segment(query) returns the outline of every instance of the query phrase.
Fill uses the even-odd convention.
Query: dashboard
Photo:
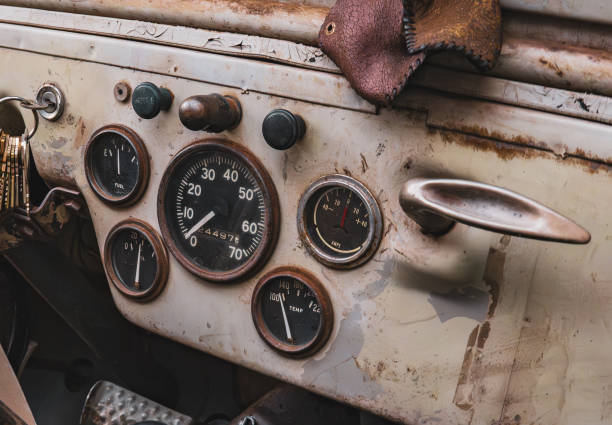
[[[40,174],[48,183],[78,189],[83,195],[94,224],[109,286],[118,309],[127,319],[141,327],[213,355],[396,420],[417,423],[425,419],[458,424],[498,417],[512,384],[511,377],[532,287],[549,288],[551,274],[563,281],[590,281],[589,271],[606,266],[597,252],[502,236],[458,224],[442,238],[425,234],[402,210],[398,197],[403,184],[413,176],[460,177],[511,188],[589,224],[596,244],[609,244],[600,211],[582,188],[605,192],[610,178],[578,161],[566,161],[541,150],[525,156],[519,168],[511,158],[524,152],[455,132],[446,132],[428,125],[428,110],[420,107],[375,110],[358,98],[340,75],[236,58],[131,42],[84,35],[77,39],[57,31],[55,47],[31,45],[28,49],[0,48],[0,66],[28,70],[12,74],[11,83],[34,91],[43,81],[54,81],[68,99],[62,118],[55,122],[44,122],[32,142],[32,153]],[[65,47],[80,53],[79,60],[62,51]],[[248,83],[255,77],[263,81],[253,90]],[[207,78],[193,76],[206,67]],[[11,90],[3,79],[2,93]]]

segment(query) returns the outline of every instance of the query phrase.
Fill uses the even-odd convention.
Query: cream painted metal
[[[237,32],[296,41],[307,44],[315,45],[320,28],[329,8],[335,4],[335,0],[304,0],[282,1],[253,0],[246,2],[227,0],[188,2],[172,0],[83,0],[77,1],[37,0],[2,0],[2,4],[33,8],[130,19],[134,19],[166,24],[191,26],[221,31]],[[501,0],[502,7],[509,10],[514,10],[609,24],[612,23],[612,4],[607,0]]]
[[[436,129],[445,127],[444,115],[435,111],[459,107],[466,118],[480,109],[489,111],[476,117],[481,128],[502,123],[508,134],[541,128],[538,138],[554,147],[557,134],[564,134],[569,144],[607,151],[612,134],[609,126],[548,114],[546,121],[521,121],[532,111],[481,102],[458,104],[437,94],[422,92],[420,111],[383,110],[376,116],[360,104],[341,76],[203,53],[194,54],[182,49],[2,24],[2,43],[12,48],[0,48],[0,93],[34,93],[42,81],[53,80],[64,90],[69,104],[58,123],[42,123],[32,147],[36,164],[46,181],[72,185],[82,191],[89,207],[101,248],[109,229],[124,218],[137,217],[157,228],[156,203],[160,178],[171,157],[185,145],[207,134],[187,131],[178,121],[177,104],[190,95],[220,92],[239,97],[245,113],[241,126],[223,135],[247,147],[263,161],[274,180],[280,196],[282,216],[279,244],[262,273],[282,265],[297,265],[313,272],[330,293],[336,322],[329,342],[313,358],[290,360],[272,351],[259,337],[250,320],[250,297],[258,277],[230,285],[213,284],[192,276],[172,258],[168,285],[159,298],[149,304],[133,303],[109,286],[119,310],[135,324],[190,346],[407,424],[426,420],[452,424],[486,424],[519,414],[527,424],[544,413],[542,424],[572,423],[579,413],[582,423],[609,423],[612,417],[603,388],[612,387],[612,367],[600,345],[589,341],[610,341],[606,325],[612,318],[609,308],[612,242],[609,220],[610,168],[574,158],[564,158],[540,149],[523,148]],[[586,226],[594,238],[586,248],[503,237],[461,225],[441,239],[426,237],[405,215],[397,202],[400,189],[409,178],[434,175],[469,179],[505,187],[543,203]],[[348,173],[366,184],[377,197],[384,215],[385,233],[380,249],[371,261],[352,271],[333,271],[312,260],[298,239],[295,217],[299,196],[310,183],[322,175],[335,172]],[[151,181],[142,201],[125,209],[108,208],[91,191],[84,176],[83,150],[89,136],[100,126],[114,122],[130,126],[143,138],[151,155]],[[122,79],[133,86],[145,80],[170,88],[176,97],[172,108],[151,121],[138,119],[129,105],[114,101],[113,85]],[[261,123],[267,111],[281,106],[303,116],[309,125],[305,139],[286,153],[270,149],[261,136]],[[588,411],[581,410],[584,394],[589,394]],[[242,90],[239,81],[249,81],[250,91]],[[336,83],[340,92],[322,90]],[[522,375],[532,384],[525,390]]]
[[[204,52],[173,49],[166,46],[152,45],[61,31],[54,31],[9,24],[0,24],[0,46],[52,54],[64,57],[100,63],[106,63],[133,69],[156,72],[172,77],[180,77],[201,81],[212,82],[229,87],[238,88],[244,91],[264,92],[281,96],[301,99],[317,103],[334,105],[346,108],[374,112],[376,108],[357,95],[342,76],[334,74],[313,71],[309,72],[303,69],[285,66],[279,66],[257,61],[246,61],[231,57],[225,57]],[[318,83],[316,89],[308,88],[299,83],[308,74]]]
[[[35,421],[20,384],[2,347],[0,345],[0,400],[26,424],[29,425],[36,425]]]
[[[505,17],[505,42],[500,62],[494,71],[485,76],[478,73],[462,56],[447,54],[431,57],[430,61],[434,66],[428,64],[412,79],[411,84],[443,91],[607,123],[612,123],[612,101],[607,97],[583,92],[612,93],[612,56],[606,53],[612,46],[612,31],[601,26],[578,24],[511,14]],[[147,22],[5,6],[0,6],[0,22],[21,24],[102,35],[170,46],[180,46],[194,50],[267,60],[327,72],[339,73],[338,68],[320,49],[288,41],[231,33],[176,26],[153,24]],[[40,46],[42,52],[50,48]],[[551,41],[564,44],[552,45]]]
[[[0,24],[3,36],[0,40],[0,46],[119,66],[205,82],[211,82],[248,91],[272,94],[289,98],[374,113],[376,109],[356,94],[342,76],[325,72],[309,71],[293,67],[276,65],[169,47],[110,38],[7,24]],[[581,120],[566,120],[556,115],[490,103],[461,99],[440,101],[439,95],[410,88],[397,104],[405,107],[430,110],[428,121],[430,125],[532,146],[566,155],[588,158],[612,164],[612,146],[609,126],[591,123]],[[590,95],[581,96],[577,93],[487,77],[478,82],[473,75],[431,67],[415,78],[415,84],[510,104],[514,103],[551,112],[557,109],[562,113],[607,122],[612,118],[609,97]],[[590,137],[573,137],[578,132],[585,132],[588,128]],[[491,108],[501,112],[484,120]],[[457,85],[452,88],[447,79],[456,79]],[[584,103],[589,111],[582,110],[580,101]],[[563,126],[556,125],[560,120],[564,122]],[[442,81],[434,82],[437,76]],[[571,128],[570,133],[562,128]]]

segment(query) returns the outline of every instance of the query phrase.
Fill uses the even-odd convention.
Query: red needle
[[[343,228],[344,228],[344,225],[348,209],[348,203],[345,207],[341,220],[340,227]]]

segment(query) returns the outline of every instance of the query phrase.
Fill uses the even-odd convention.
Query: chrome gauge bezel
[[[331,174],[323,177],[313,182],[306,190],[300,199],[298,206],[297,221],[298,231],[302,241],[313,257],[326,266],[335,268],[348,269],[356,267],[368,261],[377,250],[382,238],[383,224],[382,214],[378,202],[368,188],[356,179],[343,174]],[[367,209],[369,221],[369,230],[366,240],[358,251],[347,257],[329,254],[316,245],[308,230],[307,211],[309,201],[325,190],[335,187],[347,188],[357,194]]]

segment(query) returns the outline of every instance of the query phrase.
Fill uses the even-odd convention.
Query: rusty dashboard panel
[[[555,151],[554,133],[539,132],[551,149],[518,138],[512,143],[465,128],[434,110],[451,99],[426,91],[416,108],[374,110],[357,97],[340,75],[175,48],[3,24],[3,35],[16,45],[0,48],[0,93],[10,93],[16,86],[34,93],[41,82],[52,81],[63,89],[67,102],[63,116],[56,123],[42,122],[31,148],[39,172],[49,184],[61,184],[81,191],[91,213],[101,253],[108,235],[118,223],[133,219],[147,224],[147,234],[164,234],[159,215],[160,187],[168,168],[185,148],[200,140],[221,138],[239,146],[231,152],[249,151],[254,175],[262,164],[278,194],[278,238],[266,261],[230,282],[220,283],[194,275],[170,254],[165,286],[147,303],[127,297],[111,282],[108,286],[118,308],[130,322],[191,347],[403,423],[489,424],[494,423],[578,423],[606,423],[612,419],[609,403],[612,367],[595,341],[609,341],[610,257],[612,237],[609,225],[610,191],[609,145],[594,142],[611,138],[612,128],[599,122],[593,131],[585,121],[548,113],[546,124],[561,132],[581,128],[591,150],[599,149],[600,161],[586,161],[576,140],[568,156]],[[443,237],[426,236],[404,213],[397,198],[404,183],[414,177],[462,178],[506,187],[545,204],[586,225],[594,240],[586,247],[561,245],[497,235],[459,224]],[[366,187],[380,210],[383,228],[379,246],[368,261],[348,270],[324,265],[312,255],[300,238],[297,219],[300,200],[311,184],[328,175],[344,175]],[[323,302],[325,327],[313,350],[294,357],[281,353],[263,339],[254,324],[251,307],[254,290],[271,272],[288,269],[297,272]],[[136,203],[110,207],[92,189],[86,176],[85,149],[95,131],[110,124],[121,124],[136,133],[147,148],[149,168],[148,185]],[[242,112],[240,123],[215,135],[186,129],[179,117],[179,104],[190,96],[216,94],[237,98]],[[262,124],[271,110],[288,109],[306,122],[304,137],[287,150],[271,149],[262,136]],[[150,120],[139,117],[130,102],[118,101],[114,88],[120,82],[133,88],[146,81],[173,94],[172,104]],[[520,119],[522,108],[506,106],[482,115],[482,127],[513,108]],[[505,122],[508,135],[521,128],[519,118]],[[67,41],[49,47],[39,36]],[[576,408],[589,393],[591,410]],[[462,114],[483,109],[484,101],[471,110],[466,100]],[[133,54],[117,62],[115,49]],[[237,196],[255,196],[244,189]],[[196,229],[186,231],[188,243]],[[594,360],[597,371],[585,365]],[[62,54],[68,45],[73,56]]]

